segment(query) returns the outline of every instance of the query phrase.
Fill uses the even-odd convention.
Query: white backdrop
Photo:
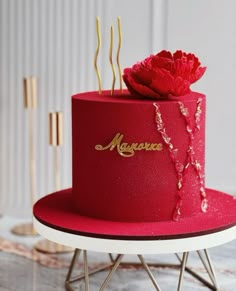
[[[235,88],[236,82],[236,20],[235,16],[236,4],[234,0],[223,1],[219,0],[183,0],[173,1],[169,0],[168,4],[167,47],[172,50],[179,48],[196,53],[204,65],[208,67],[206,74],[203,77],[193,88],[199,91],[204,92],[207,96],[207,117],[206,140],[206,181],[208,186],[220,189],[236,195],[236,92]]]
[[[121,53],[122,66],[126,67],[143,58],[164,48],[173,50],[180,49],[197,53],[203,64],[208,66],[208,71],[195,88],[200,91],[206,93],[208,98],[206,159],[207,185],[236,194],[236,155],[234,150],[236,146],[235,126],[236,122],[234,88],[236,77],[234,68],[236,64],[236,32],[236,22],[233,13],[236,7],[236,2],[228,0],[226,5],[220,0],[180,0],[176,1],[156,0],[145,1],[141,0],[100,0],[0,0],[0,160],[0,213],[22,215],[30,215],[29,170],[28,113],[23,107],[22,77],[35,74],[39,79],[38,107],[35,114],[37,193],[38,198],[54,190],[53,177],[53,157],[52,148],[48,146],[48,111],[62,110],[64,115],[64,144],[60,150],[61,188],[71,187],[71,138],[70,115],[70,96],[74,93],[97,88],[93,60],[96,47],[95,18],[100,15],[102,36],[102,50],[99,58],[104,88],[110,88],[111,74],[108,60],[109,34],[110,25],[114,24],[116,36],[117,32],[116,22],[117,16],[121,16],[123,35],[123,45]]]

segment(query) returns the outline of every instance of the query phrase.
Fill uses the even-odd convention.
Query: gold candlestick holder
[[[23,79],[24,103],[24,108],[28,109],[29,115],[29,144],[30,166],[30,194],[32,208],[36,200],[36,168],[35,155],[34,132],[34,111],[37,106],[37,81],[36,77],[28,77]],[[12,233],[23,236],[30,235],[37,235],[37,233],[34,229],[32,221],[31,223],[22,224],[16,226],[11,229]]]
[[[49,115],[49,143],[53,148],[54,171],[54,177],[55,191],[61,190],[60,189],[60,181],[59,160],[59,146],[61,146],[63,142],[63,128],[62,130],[63,117],[62,112],[50,112]],[[64,246],[48,240],[44,239],[37,242],[34,247],[37,250],[44,253],[51,253],[49,254],[62,253],[69,252],[73,251],[73,249],[69,247]]]

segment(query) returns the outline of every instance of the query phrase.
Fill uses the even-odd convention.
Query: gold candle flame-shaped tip
[[[113,26],[111,26],[110,33],[110,44],[109,59],[111,65],[113,77],[111,92],[111,95],[113,95],[114,91],[115,84],[116,78],[115,70],[114,67],[112,57],[113,46],[114,32]]]
[[[120,17],[117,18],[118,24],[118,46],[116,58],[119,74],[120,86],[120,92],[122,93],[123,88],[122,87],[122,75],[120,63],[120,51],[122,44],[122,37],[121,24]]]
[[[97,61],[101,45],[101,40],[100,25],[100,21],[98,17],[96,19],[96,24],[97,40],[97,48],[95,53],[94,62],[94,66],[96,73],[98,81],[98,88],[99,94],[101,94],[102,86],[101,78],[99,70],[97,65]]]

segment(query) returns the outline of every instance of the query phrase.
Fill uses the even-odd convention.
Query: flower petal
[[[178,49],[172,56],[171,52],[164,50],[155,55],[151,55],[142,61],[137,63],[130,68],[125,69],[123,77],[125,83],[132,94],[144,96],[152,98],[168,98],[169,95],[179,96],[184,95],[190,92],[190,85],[202,77],[207,67],[201,67],[200,61],[198,59],[194,54],[184,52]]]
[[[158,99],[163,98],[158,93],[154,91],[150,88],[144,85],[137,83],[136,82],[132,77],[132,75],[123,75],[123,79],[127,87],[132,95],[150,97],[148,98]]]
[[[159,93],[159,94],[167,96],[174,91],[174,79],[170,72],[167,71],[163,69],[160,69],[156,68],[154,78],[153,76],[152,82],[150,85],[150,86],[154,91]]]

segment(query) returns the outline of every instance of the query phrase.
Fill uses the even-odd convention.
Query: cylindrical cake
[[[164,100],[143,99],[132,96],[125,90],[122,94],[117,91],[111,96],[109,91],[103,91],[100,95],[96,92],[90,92],[74,95],[72,99],[72,152],[73,174],[73,208],[81,215],[108,220],[119,221],[136,222],[172,220],[177,215],[179,219],[194,215],[204,210],[203,202],[208,201],[204,191],[205,143],[205,95],[193,92],[182,97],[175,97]]]

